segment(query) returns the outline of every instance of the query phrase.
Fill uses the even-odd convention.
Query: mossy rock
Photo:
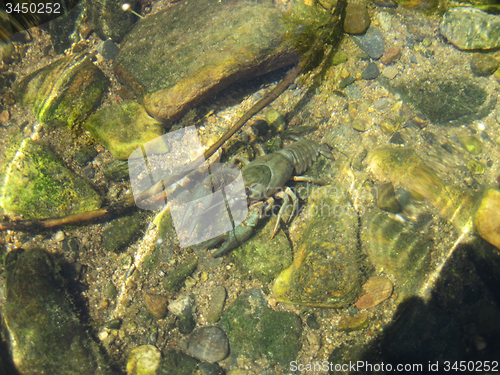
[[[296,359],[302,345],[301,340],[302,330],[300,318],[294,314],[286,312],[276,312],[268,308],[261,291],[257,289],[251,289],[237,298],[222,317],[220,325],[227,335],[230,343],[230,359],[238,359],[245,358],[253,362],[260,361],[266,361],[286,367],[292,361]]]
[[[9,213],[24,215],[28,219],[35,219],[51,217],[59,217],[97,209],[101,206],[101,201],[99,196],[93,189],[89,183],[66,168],[61,161],[50,149],[27,138],[22,140],[18,148],[14,148],[7,152],[11,158],[2,171],[3,183],[0,189],[0,206]]]
[[[20,373],[27,374],[41,373],[67,375],[90,374],[102,375],[113,374],[100,352],[97,344],[93,341],[78,317],[66,292],[62,287],[63,281],[59,276],[59,267],[43,249],[36,248],[29,251],[17,250],[9,253],[5,261],[6,277],[4,311],[5,327],[12,339],[10,348],[16,368]]]
[[[118,159],[123,160],[127,160],[130,155],[134,150],[148,142],[161,136],[165,133],[162,124],[153,118],[148,114],[143,106],[134,101],[123,101],[123,102],[101,109],[87,119],[84,125],[96,140],[108,148],[112,155]],[[159,148],[158,150],[147,150],[152,151],[165,152],[168,150]]]
[[[35,115],[41,123],[63,125],[71,127],[78,123],[83,122],[88,115],[100,104],[103,95],[109,86],[109,81],[101,70],[93,64],[89,56],[84,54],[78,54],[64,57],[30,74],[22,79],[16,87],[16,95],[20,103],[31,106]]]

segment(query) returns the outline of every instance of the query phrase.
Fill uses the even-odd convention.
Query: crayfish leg
[[[280,219],[286,224],[297,209],[298,205],[298,199],[294,193],[289,187],[285,187],[284,191],[278,193],[276,196],[284,200],[278,213],[277,220],[271,236],[271,240],[275,236],[278,230]],[[292,214],[284,221],[282,217],[285,211],[285,210],[289,203],[290,199],[291,199],[293,203]]]

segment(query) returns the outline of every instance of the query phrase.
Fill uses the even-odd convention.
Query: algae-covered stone
[[[309,198],[308,210],[309,216],[304,234],[297,244],[298,251],[294,256],[293,264],[276,278],[273,288],[276,299],[279,301],[318,307],[341,307],[355,301],[361,289],[361,280],[363,276],[360,270],[358,259],[356,242],[351,240],[357,236],[358,222],[358,216],[344,195],[328,193],[330,189],[324,187],[316,190]]]
[[[92,374],[112,374],[99,351],[97,345],[93,342],[81,323],[62,286],[62,282],[57,275],[57,268],[47,253],[41,249],[33,249],[29,251],[18,250],[8,254],[5,262],[6,276],[4,316],[6,327],[10,336],[10,347],[14,362],[18,371],[23,374],[40,374],[69,375]]]
[[[500,191],[496,189],[489,189],[482,200],[475,216],[474,224],[480,236],[493,245],[500,249]]]
[[[296,359],[301,347],[300,339],[302,334],[301,321],[297,315],[286,312],[276,312],[268,308],[260,290],[252,289],[238,297],[228,309],[221,320],[221,326],[228,336],[231,350],[229,359],[238,360],[244,358],[253,362],[266,360],[273,364],[279,364],[287,367],[291,361]]]
[[[191,275],[194,271],[198,264],[198,259],[193,256],[188,258],[178,265],[174,271],[166,276],[164,280],[164,284],[165,290],[173,294],[177,292],[182,288],[187,277]]]
[[[265,73],[297,61],[290,44],[283,43],[285,30],[281,23],[282,13],[269,1],[235,1],[230,3],[213,1],[196,0],[185,2],[178,2],[169,8],[140,20],[132,30],[124,39],[114,65],[115,72],[122,81],[128,85],[142,98],[147,111],[155,117],[167,120],[174,120],[191,108],[207,98],[211,97],[235,81]]]
[[[409,83],[403,80],[395,85],[394,90],[402,96],[404,101],[423,113],[432,123],[436,124],[460,126],[471,121],[482,118],[489,114],[493,108],[496,100],[493,96],[488,101],[488,94],[483,87],[472,81],[467,77],[436,77],[434,78],[426,76],[411,83]],[[393,84],[387,82],[389,86]]]
[[[101,109],[89,117],[85,123],[85,128],[90,131],[94,138],[108,148],[112,155],[121,160],[126,160],[133,151],[147,142],[163,135],[164,133],[162,124],[150,116],[146,111],[144,107],[133,101],[123,101],[123,102]],[[160,143],[160,149],[151,151],[164,152],[168,150],[161,149]]]
[[[175,350],[170,350],[163,354],[161,361],[160,366],[158,370],[157,375],[194,375],[197,365],[199,361],[194,358],[187,355],[179,351]]]
[[[475,155],[479,155],[482,151],[482,146],[481,142],[477,137],[468,135],[464,135],[466,136],[461,136],[460,135],[459,140],[461,144],[470,154]]]
[[[24,77],[17,86],[16,95],[21,104],[30,104],[35,115],[41,123],[64,125],[70,127],[82,121],[100,104],[103,94],[107,89],[109,82],[102,71],[93,64],[89,56],[84,54],[78,54],[64,57]]]
[[[144,225],[144,221],[138,212],[132,215],[119,218],[112,220],[109,226],[103,231],[102,240],[103,248],[107,251],[114,251],[116,252],[121,250],[134,240],[138,238]]]
[[[442,35],[457,47],[464,50],[485,49],[490,49],[500,47],[500,18],[496,15],[488,13],[478,9],[467,7],[456,7],[446,12],[440,25],[440,31]]]
[[[285,233],[281,229],[271,240],[271,235],[273,231],[276,221],[275,215],[271,220],[268,220],[264,227],[257,231],[255,235],[243,243],[235,250],[230,253],[230,258],[241,271],[243,275],[258,279],[264,282],[270,282],[274,277],[291,264],[292,260],[292,250],[291,245]]]
[[[158,369],[160,365],[161,357],[161,352],[155,347],[151,345],[143,345],[133,349],[129,354],[127,362],[126,370],[128,375],[156,375]]]
[[[478,175],[484,174],[485,170],[485,165],[480,162],[473,160],[469,160],[467,163],[467,167],[469,171],[473,174]]]
[[[9,213],[22,214],[25,218],[32,219],[51,217],[59,217],[100,208],[101,202],[99,196],[86,181],[76,175],[64,166],[57,156],[48,148],[27,138],[22,140],[18,148],[8,153],[12,158],[2,171],[2,184],[0,188],[0,206]]]
[[[471,69],[474,74],[478,76],[488,76],[492,74],[497,70],[500,65],[500,61],[499,61],[494,57],[490,55],[481,54],[477,53],[472,56],[470,63]]]

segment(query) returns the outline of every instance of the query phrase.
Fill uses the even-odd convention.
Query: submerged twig
[[[220,139],[204,152],[204,160],[208,159],[251,118],[278,98],[295,80],[300,73],[309,66],[314,59],[321,53],[324,47],[324,40],[317,38],[297,66],[290,71],[281,82],[248,110]],[[0,230],[20,230],[32,228],[48,228],[98,219],[110,215],[118,214],[132,208],[136,202],[133,196],[115,203],[105,208],[66,216],[58,218],[51,218],[35,220],[17,220],[0,222]],[[330,35],[341,32],[337,29],[342,26],[343,15],[346,4],[346,0],[338,0],[336,5],[332,12],[326,25],[321,27],[332,27]],[[155,198],[155,195],[164,194],[163,187],[168,185],[161,181],[144,192],[136,199],[140,201],[147,198]],[[203,161],[196,160],[187,169],[186,175],[198,167]],[[178,180],[184,176],[175,176]]]

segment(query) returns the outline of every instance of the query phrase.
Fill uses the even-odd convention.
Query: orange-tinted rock
[[[159,295],[152,294],[146,293],[145,296],[145,302],[148,309],[150,313],[158,319],[163,319],[167,311],[167,297]]]
[[[384,54],[381,58],[380,60],[383,64],[388,65],[392,63],[401,57],[401,50],[399,47],[395,46],[396,47],[391,47],[386,50]]]
[[[361,296],[358,300],[355,305],[359,309],[368,309],[373,307],[379,304],[385,300],[390,297],[393,291],[393,286],[390,280],[386,278],[382,277],[371,277],[365,284],[363,287],[365,294]]]

